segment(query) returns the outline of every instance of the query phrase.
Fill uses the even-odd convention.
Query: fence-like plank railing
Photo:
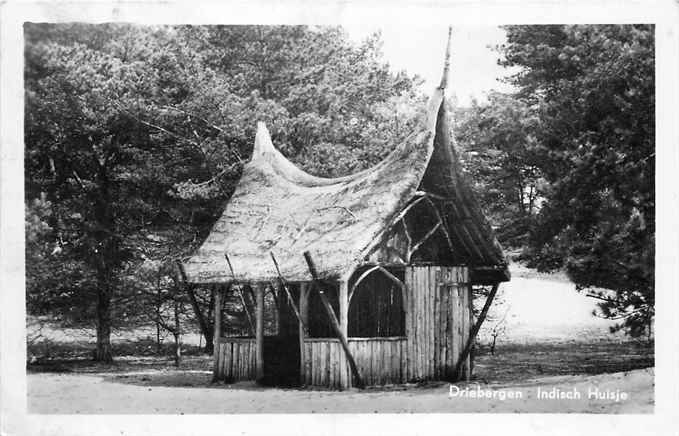
[[[348,338],[348,345],[366,385],[375,386],[404,383],[406,375],[406,368],[405,351],[406,337],[397,337],[361,338]],[[304,384],[312,386],[321,386],[333,389],[340,389],[341,367],[336,363],[344,356],[339,340],[335,338],[306,338],[304,342],[305,363]]]
[[[222,337],[218,342],[218,346],[214,353],[218,353],[217,366],[217,379],[224,380],[230,382],[234,382],[246,380],[254,380],[256,377],[256,342],[255,338],[231,337]]]

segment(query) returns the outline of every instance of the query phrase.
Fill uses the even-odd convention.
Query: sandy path
[[[496,391],[496,398],[489,399],[449,397],[449,384],[430,387],[414,387],[404,390],[332,392],[259,388],[250,384],[229,385],[208,385],[209,373],[180,374],[165,372],[152,372],[133,375],[123,379],[110,375],[28,374],[29,411],[35,413],[129,414],[162,413],[274,413],[281,412],[304,413],[392,413],[520,412],[653,413],[653,368],[622,373],[587,376],[549,377],[514,385],[493,385],[492,390]],[[581,399],[536,399],[538,387],[545,392],[557,387],[563,392],[577,390],[581,395]],[[604,391],[625,391],[629,398],[621,401],[588,399],[588,390],[595,388]],[[188,387],[151,386],[164,377],[185,377]],[[520,391],[523,398],[502,400],[498,397],[502,391],[507,397],[510,392]],[[459,384],[460,388],[476,389],[476,384]],[[485,390],[491,385],[480,385]]]

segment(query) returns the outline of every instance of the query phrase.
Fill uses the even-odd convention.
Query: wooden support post
[[[485,319],[491,304],[496,294],[499,287],[499,283],[495,283],[492,288],[487,298],[477,321],[471,331],[467,343],[456,364],[453,374],[455,380],[458,380],[463,364],[470,353],[476,336],[482,324]]]
[[[328,299],[320,285],[317,271],[309,252],[305,251],[303,254],[307,263],[311,275],[313,279],[312,285],[317,291],[330,320],[332,326],[336,333],[344,351],[353,375],[356,380],[356,386],[361,389],[365,387],[359,371],[352,354],[349,348],[345,333],[342,329],[334,311]],[[345,293],[348,291],[345,287]]]
[[[264,376],[264,359],[263,352],[264,330],[264,291],[265,289],[264,284],[258,283],[254,286],[256,305],[256,378],[257,382],[261,382]]]
[[[348,280],[341,280],[339,283],[339,291],[338,295],[339,303],[339,317],[340,315],[339,324],[341,333],[344,338],[348,338],[348,306],[349,302],[348,297]],[[347,359],[340,359],[339,365],[340,373],[340,388],[345,389],[350,388],[352,384],[351,378],[347,370]]]
[[[300,317],[299,328],[300,354],[300,384],[304,385],[306,380],[305,341],[308,331],[306,327],[308,324],[308,298],[310,289],[308,283],[301,283],[299,291],[299,313]]]
[[[222,374],[219,374],[219,359],[221,354],[220,351],[220,342],[222,327],[221,323],[222,295],[222,290],[221,286],[214,286],[213,290],[215,297],[214,306],[215,310],[214,317],[213,342],[214,367],[213,372],[213,381],[217,381],[222,378]]]

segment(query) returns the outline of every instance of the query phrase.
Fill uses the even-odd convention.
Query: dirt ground
[[[207,372],[150,371],[136,374],[32,374],[29,378],[29,411],[33,413],[117,414],[272,413],[467,413],[471,412],[594,413],[653,413],[653,368],[611,374],[544,377],[517,383],[498,383],[494,384],[460,383],[453,388],[446,384],[340,392],[265,388],[249,383],[229,385],[209,383],[211,374]],[[571,394],[572,399],[538,399],[538,389],[549,394],[554,388]],[[607,399],[587,398],[596,389],[612,396],[626,394],[626,399],[614,398]],[[485,398],[472,398],[470,392],[477,392],[478,386]],[[169,379],[175,386],[165,386]],[[580,394],[580,398],[575,398],[576,391]]]
[[[90,332],[45,329],[41,334],[50,340],[32,348],[37,353],[50,354],[50,358],[41,358],[28,366],[28,409],[33,413],[119,414],[175,413],[399,413],[511,412],[652,413],[654,405],[654,348],[652,342],[631,341],[620,334],[610,334],[611,321],[591,316],[594,301],[575,292],[571,283],[561,276],[544,276],[515,266],[512,281],[502,286],[488,320],[480,334],[472,382],[454,384],[438,383],[335,392],[304,389],[282,389],[259,387],[252,383],[229,385],[211,383],[211,357],[192,353],[187,356],[180,369],[172,369],[170,357],[155,355],[152,341],[145,338],[148,332],[131,331],[118,333],[113,339],[117,357],[113,365],[96,364],[83,358],[91,347]],[[199,340],[196,335],[185,338],[187,348],[195,350]],[[498,331],[495,353],[489,352],[494,330]],[[597,398],[595,392],[600,394],[609,398]],[[538,399],[539,392],[548,397]]]

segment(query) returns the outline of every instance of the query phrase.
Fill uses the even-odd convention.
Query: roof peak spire
[[[442,76],[439,88],[440,89],[444,90],[447,86],[450,66],[451,48],[452,28],[452,24],[448,28],[448,36],[445,54],[444,67]]]

